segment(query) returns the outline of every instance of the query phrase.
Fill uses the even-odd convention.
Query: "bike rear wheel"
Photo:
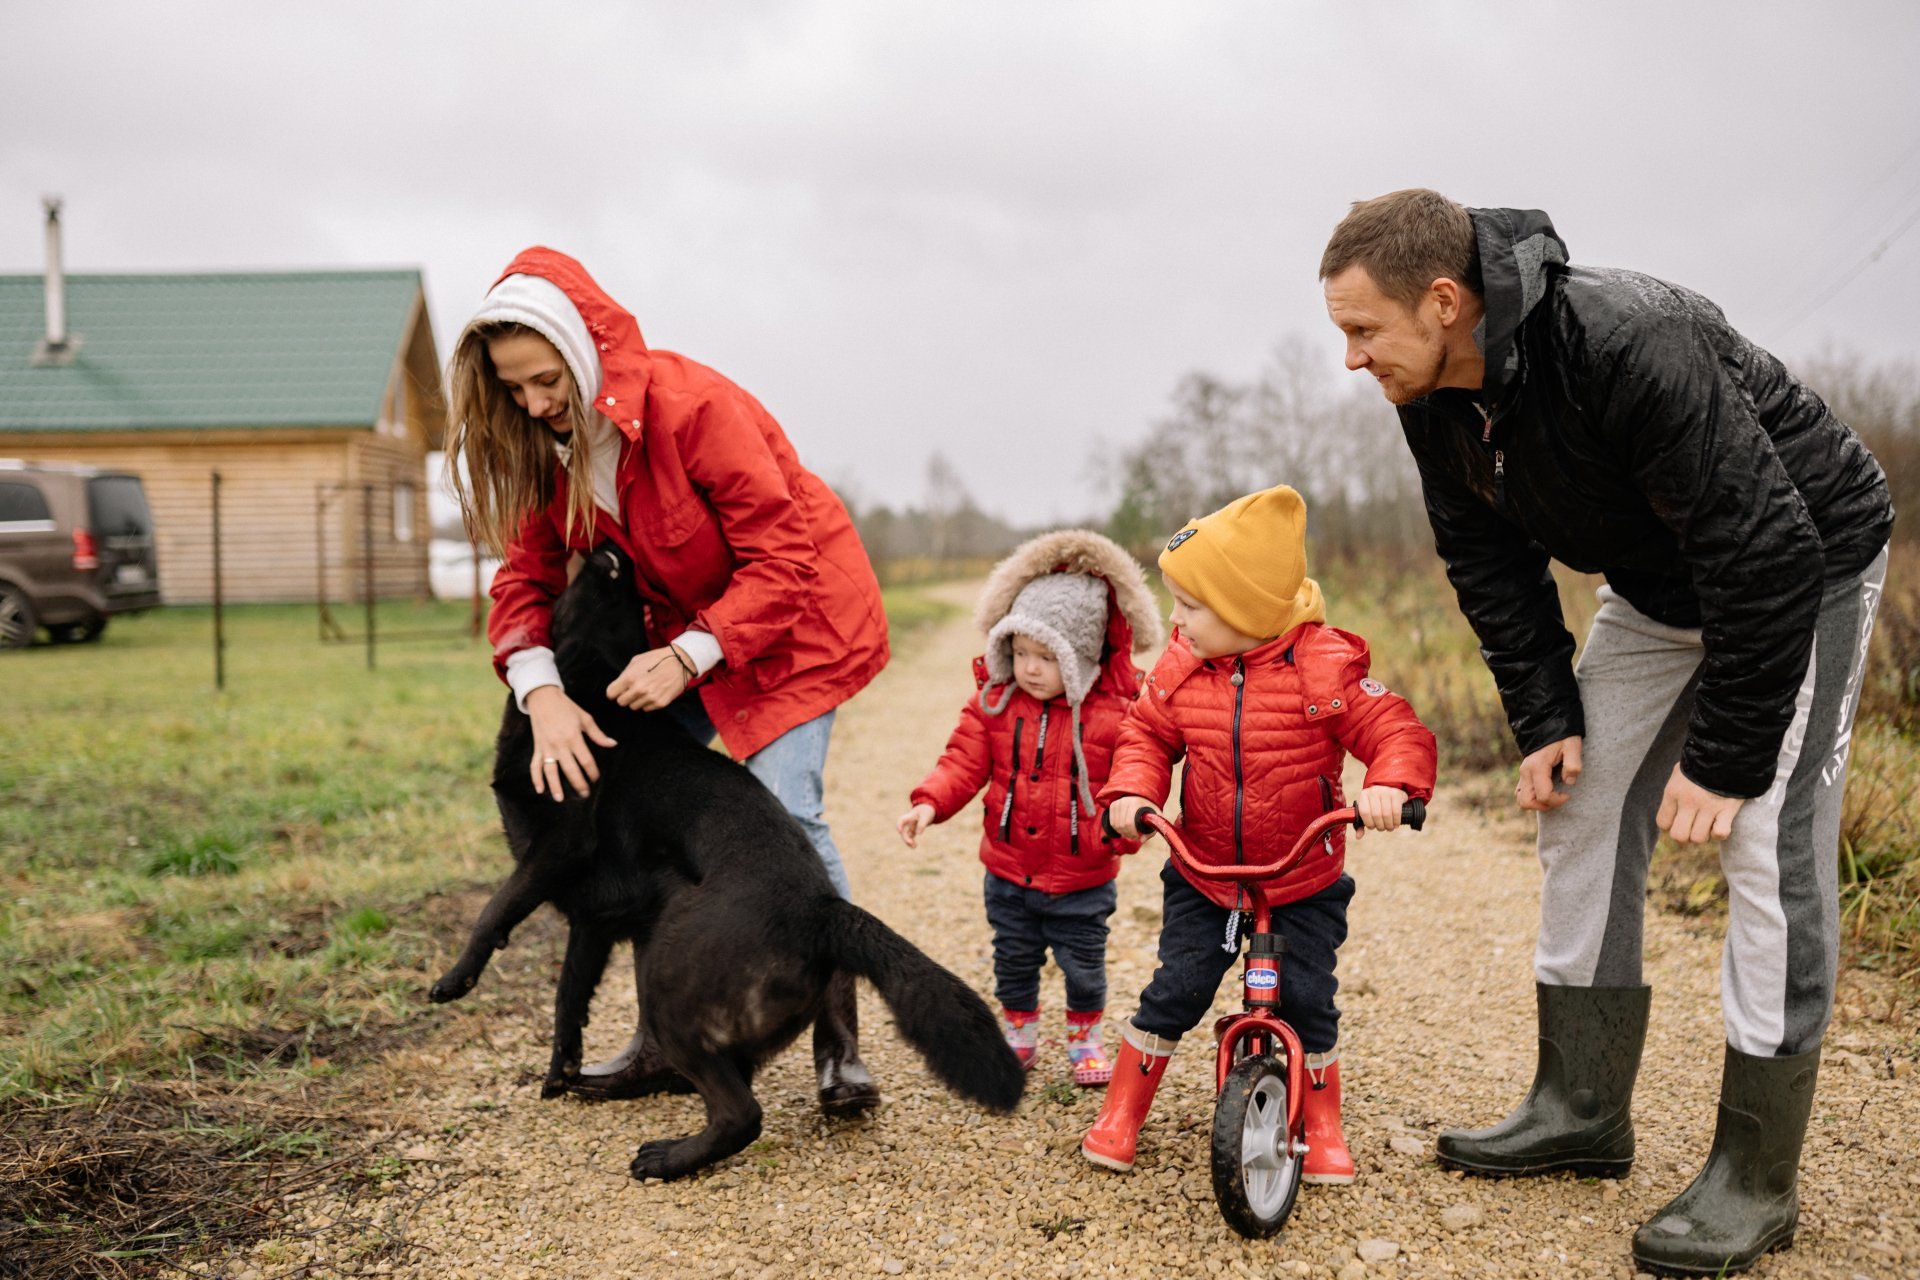
[[[1271,1054],[1262,1054],[1241,1059],[1231,1070],[1217,1101],[1212,1140],[1212,1178],[1217,1201],[1227,1225],[1246,1238],[1266,1238],[1278,1233],[1291,1213],[1301,1184],[1302,1149],[1287,1124],[1288,1092],[1287,1073]]]

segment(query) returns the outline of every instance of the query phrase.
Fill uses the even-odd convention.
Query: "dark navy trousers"
[[[1141,1032],[1176,1041],[1206,1016],[1224,976],[1234,965],[1251,924],[1251,913],[1242,916],[1233,951],[1224,949],[1229,911],[1212,903],[1179,874],[1170,861],[1162,868],[1163,915],[1158,968],[1143,994],[1133,1023]],[[1356,889],[1352,876],[1344,875],[1316,895],[1271,909],[1271,927],[1286,943],[1281,968],[1279,1015],[1296,1030],[1307,1053],[1328,1053],[1337,1045],[1336,955],[1347,934],[1347,909]]]
[[[1050,947],[1065,979],[1067,1010],[1078,1013],[1098,1012],[1105,1009],[1107,990],[1105,967],[1108,920],[1118,904],[1115,882],[1064,894],[1050,894],[1015,884],[987,872],[984,891],[987,918],[992,929],[996,994],[1004,1009],[1027,1012],[1039,1008],[1040,974]]]

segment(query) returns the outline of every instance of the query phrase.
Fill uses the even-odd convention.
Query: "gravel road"
[[[1717,925],[1655,914],[1646,929],[1655,1011],[1637,1101],[1640,1158],[1627,1180],[1464,1181],[1432,1163],[1432,1137],[1448,1123],[1493,1121],[1525,1091],[1533,1064],[1531,952],[1538,891],[1528,824],[1477,811],[1461,790],[1443,790],[1426,833],[1371,837],[1349,856],[1360,887],[1342,963],[1347,1130],[1361,1175],[1352,1188],[1306,1188],[1288,1228],[1273,1242],[1247,1243],[1226,1229],[1212,1201],[1206,1158],[1212,1108],[1209,1046],[1196,1034],[1177,1055],[1144,1136],[1136,1173],[1118,1177],[1087,1166],[1075,1149],[1100,1100],[1066,1082],[1057,971],[1046,976],[1047,1044],[1019,1114],[985,1116],[941,1092],[892,1033],[877,997],[862,991],[867,1052],[887,1101],[869,1121],[827,1124],[817,1113],[804,1040],[769,1066],[758,1083],[766,1132],[750,1150],[687,1182],[634,1184],[625,1167],[638,1142],[699,1127],[698,1100],[679,1097],[600,1105],[536,1097],[547,1048],[545,1017],[486,1020],[461,1012],[435,1042],[389,1057],[369,1082],[370,1160],[385,1172],[378,1193],[322,1194],[288,1207],[283,1233],[206,1270],[235,1277],[372,1272],[436,1277],[1100,1276],[1630,1276],[1630,1232],[1690,1178],[1709,1141],[1720,1058]],[[960,619],[920,637],[839,719],[830,770],[829,812],[860,900],[984,993],[992,989],[973,823],[962,817],[906,851],[891,830],[911,785],[934,759],[971,684],[968,662],[978,639]],[[1799,1245],[1754,1272],[1767,1277],[1913,1277],[1920,1273],[1920,1096],[1914,1001],[1867,974],[1848,973],[1827,1051],[1804,1167]],[[1125,867],[1109,956],[1115,1013],[1123,1016],[1151,972],[1160,906],[1153,849]],[[610,973],[589,1032],[589,1054],[611,1052],[633,1025],[632,988],[624,966]],[[382,1247],[400,1231],[413,1248]]]

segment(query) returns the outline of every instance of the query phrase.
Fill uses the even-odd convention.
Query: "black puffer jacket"
[[[1767,790],[1807,665],[1822,585],[1860,573],[1887,541],[1893,516],[1884,474],[1860,440],[1774,358],[1731,329],[1718,307],[1693,292],[1638,273],[1566,265],[1565,246],[1539,211],[1474,209],[1486,313],[1480,338],[1487,371],[1482,391],[1443,390],[1400,408],[1402,426],[1420,471],[1429,517],[1463,611],[1475,629],[1523,753],[1585,731],[1567,633],[1547,565],[1550,556],[1577,570],[1600,573],[1635,608],[1669,625],[1703,628],[1706,653],[1682,764],[1689,779],[1720,794],[1751,798]]]

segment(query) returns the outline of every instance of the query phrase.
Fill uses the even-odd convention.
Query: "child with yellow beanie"
[[[1300,832],[1322,813],[1345,806],[1340,773],[1349,751],[1367,765],[1366,784],[1354,803],[1367,828],[1393,829],[1408,798],[1430,798],[1436,775],[1435,738],[1406,702],[1369,676],[1369,648],[1362,638],[1326,625],[1321,588],[1305,572],[1305,503],[1291,487],[1280,486],[1241,498],[1181,529],[1157,561],[1174,602],[1174,634],[1121,726],[1110,775],[1097,797],[1108,831],[1129,837],[1149,834],[1137,825],[1141,810],[1166,803],[1174,764],[1184,757],[1180,826],[1195,858],[1211,864],[1266,863],[1293,846]],[[1123,1043],[1101,1114],[1083,1141],[1083,1155],[1105,1168],[1131,1170],[1140,1127],[1177,1041],[1200,1022],[1237,954],[1242,887],[1227,881],[1187,880],[1170,859],[1161,872],[1164,905],[1158,968],[1122,1033]],[[1330,833],[1326,855],[1314,854],[1264,885],[1274,930],[1286,941],[1278,1012],[1300,1034],[1312,1087],[1303,1101],[1308,1145],[1302,1175],[1307,1182],[1351,1183],[1355,1169],[1341,1129],[1335,965],[1355,884],[1343,867],[1344,834]]]

